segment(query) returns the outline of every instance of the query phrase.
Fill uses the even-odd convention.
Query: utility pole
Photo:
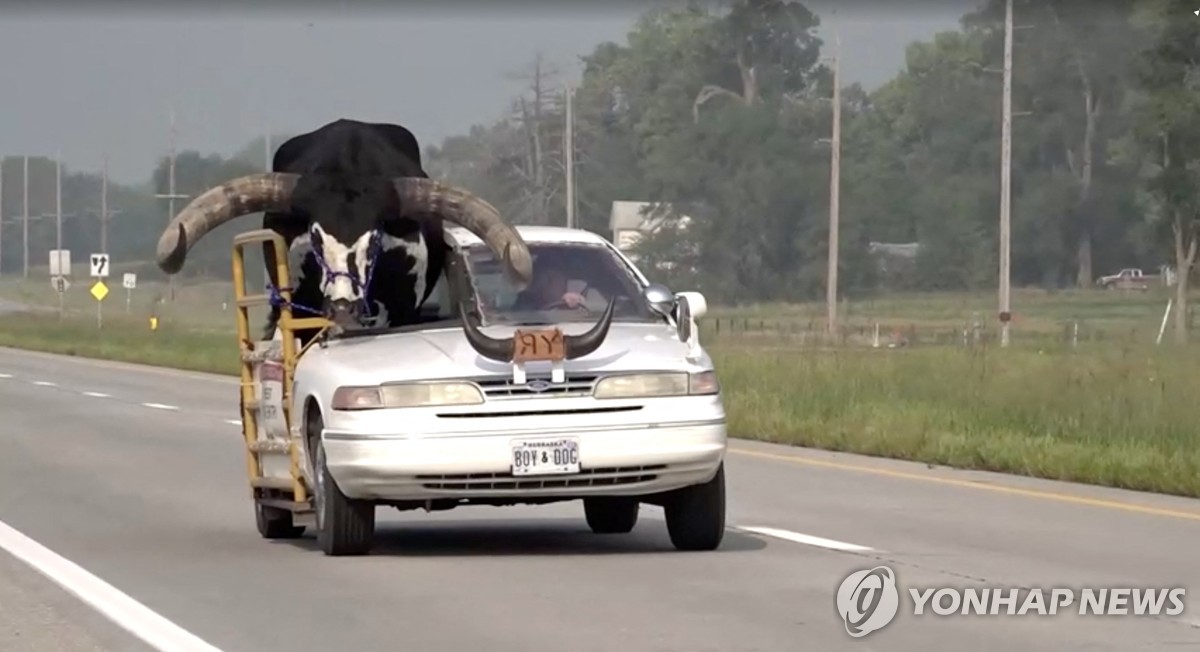
[[[28,184],[29,170],[29,158],[26,154],[23,158],[23,211],[22,215],[23,237],[23,277],[27,279],[29,275],[29,188]]]
[[[189,196],[176,194],[175,177],[176,151],[176,125],[174,108],[170,112],[169,171],[168,194],[156,194],[155,198],[168,199],[168,223],[175,215],[175,199],[187,199]],[[171,302],[175,299],[174,276],[168,276],[168,295]]]
[[[566,88],[564,147],[564,152],[566,183],[566,196],[567,228],[575,228],[575,207],[574,128],[573,90],[568,84]]]
[[[61,173],[61,150],[56,153],[56,210],[55,214],[56,218],[56,249],[62,250],[62,216]]]
[[[838,322],[837,308],[838,282],[840,170],[841,103],[840,98],[840,52],[841,48],[840,35],[835,29],[835,55],[833,59],[833,80],[830,193],[827,286],[827,330],[830,337],[836,337]]]
[[[108,254],[108,222],[109,218],[107,198],[108,194],[108,158],[107,153],[103,155],[102,172],[101,209],[101,253]]]
[[[109,253],[108,244],[108,233],[111,220],[113,216],[121,214],[122,211],[110,211],[108,207],[108,168],[109,158],[106,152],[103,157],[101,199],[101,211],[100,215],[101,225],[101,246],[100,251],[105,254]]]
[[[61,183],[61,149],[56,154],[56,249],[61,251],[62,247],[62,206]],[[59,303],[59,319],[62,320],[65,312],[65,293],[61,292],[57,292]],[[60,273],[68,274],[70,270],[60,270]]]
[[[3,199],[3,169],[4,157],[0,155],[0,275],[3,275],[3,226],[5,219],[5,215]]]
[[[999,229],[1000,248],[999,257],[999,317],[1001,324],[1000,344],[1003,348],[1009,346],[1011,313],[1010,296],[1010,230],[1011,152],[1011,120],[1012,60],[1013,4],[1012,0],[1006,0],[1003,81],[1002,119],[1000,224]]]

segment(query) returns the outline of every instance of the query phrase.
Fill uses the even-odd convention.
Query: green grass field
[[[705,341],[716,359],[733,433],[737,437],[1200,497],[1200,403],[1191,396],[1191,375],[1200,361],[1200,349],[1172,346],[1169,330],[1162,346],[1153,345],[1167,298],[1165,289],[1142,293],[1102,292],[1014,292],[1013,346],[1004,350],[991,343],[993,297],[976,295],[926,295],[853,303],[843,314],[851,332],[844,347],[819,346],[803,336],[809,325],[823,327],[823,305],[762,306],[735,310],[712,309],[704,327]],[[97,328],[95,306],[85,277],[71,288],[61,322],[56,312],[0,316],[0,345],[222,373],[237,372],[232,310],[221,306],[230,297],[228,283],[180,285],[174,302],[157,303],[166,289],[151,283],[137,289],[128,315],[118,275],[106,304],[103,328]],[[0,281],[0,298],[56,307],[57,301],[48,282]],[[977,311],[985,328],[980,344],[972,343],[970,325]],[[905,346],[888,348],[896,331],[915,333]],[[873,348],[874,323],[881,323],[881,347]],[[161,322],[152,332],[147,319],[154,314]],[[1080,336],[1072,340],[1073,323],[1080,323]]]

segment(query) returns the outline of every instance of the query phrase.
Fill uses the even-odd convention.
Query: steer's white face
[[[425,292],[427,264],[426,243],[420,231],[416,242],[411,242],[398,238],[376,229],[369,230],[350,243],[343,243],[323,229],[320,225],[314,223],[308,232],[294,241],[289,252],[289,267],[297,276],[292,281],[297,284],[303,277],[303,261],[313,250],[315,242],[319,244],[325,267],[320,274],[320,289],[328,301],[347,301],[352,303],[362,301],[369,270],[372,238],[378,238],[379,244],[377,255],[401,248],[415,260],[410,274],[415,277],[415,293],[418,303]],[[334,274],[327,274],[326,269]]]
[[[321,286],[323,294],[331,301],[344,300],[354,302],[362,300],[362,292],[367,281],[367,276],[371,241],[379,231],[373,229],[364,233],[352,243],[342,243],[328,233],[318,224],[312,224],[310,238],[320,243],[322,255],[328,271],[333,273],[332,279],[329,274],[322,275]],[[357,282],[357,289],[351,277]]]

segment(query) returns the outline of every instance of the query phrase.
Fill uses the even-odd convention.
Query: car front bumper
[[[705,482],[714,476],[726,452],[726,424],[723,417],[715,419],[641,424],[551,428],[528,431],[477,431],[420,436],[369,435],[327,428],[322,431],[328,469],[342,493],[351,498],[396,501],[477,498],[628,496],[653,494]],[[574,437],[579,441],[580,473],[513,477],[511,471],[512,441],[516,439]]]

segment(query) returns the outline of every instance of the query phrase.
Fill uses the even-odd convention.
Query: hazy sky
[[[622,41],[638,15],[660,2],[519,3],[442,3],[442,9],[397,1],[390,10],[345,0],[321,9],[306,4],[284,11],[275,4],[192,1],[189,13],[166,13],[137,4],[116,7],[111,0],[96,2],[85,15],[82,2],[18,6],[17,0],[5,0],[0,18],[0,87],[6,89],[0,121],[0,155],[62,155],[66,167],[99,170],[102,153],[109,152],[111,178],[124,182],[146,181],[156,158],[167,152],[169,107],[176,107],[177,148],[229,154],[270,128],[278,132],[305,131],[340,117],[403,123],[426,145],[499,117],[523,83],[506,76],[526,70],[538,50],[558,65],[563,80],[579,78],[578,58],[605,40]],[[841,26],[844,79],[873,87],[894,75],[902,66],[905,45],[957,25],[958,17],[976,3],[969,0],[866,2],[819,0],[805,3],[823,18],[822,36],[834,24]]]

